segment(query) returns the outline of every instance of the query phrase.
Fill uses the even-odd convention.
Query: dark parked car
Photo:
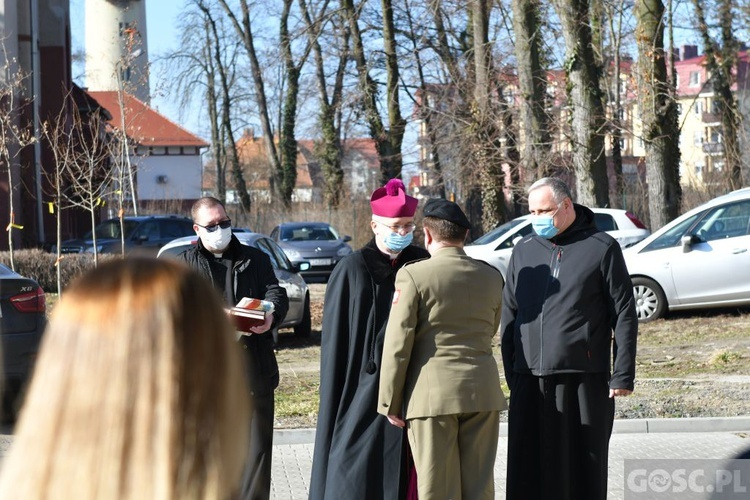
[[[165,215],[151,215],[147,216],[130,216],[124,217],[123,223],[125,239],[125,252],[151,255],[155,257],[161,247],[176,238],[195,234],[192,220],[181,216]],[[119,219],[115,218],[101,222],[95,229],[97,253],[119,253],[121,249],[121,228]],[[93,232],[89,231],[83,238],[64,241],[61,245],[61,254],[73,253],[94,252]]]
[[[346,235],[340,236],[336,230],[327,223],[315,222],[295,222],[293,223],[283,223],[275,227],[270,234],[271,238],[278,243],[292,263],[306,261],[310,263],[310,269],[301,273],[307,280],[318,278],[327,280],[336,264],[344,257],[353,252],[348,243],[352,238]]]
[[[14,404],[30,374],[46,324],[46,308],[45,293],[35,280],[21,276],[6,266],[0,263],[0,334],[2,339],[3,368],[5,379],[5,393],[3,399],[3,420],[8,421],[14,414]]]
[[[310,296],[307,283],[299,274],[300,268],[307,269],[309,265],[306,261],[293,266],[279,246],[267,236],[261,234],[243,231],[234,234],[242,244],[258,248],[268,255],[274,268],[275,274],[281,286],[286,290],[289,300],[289,309],[279,328],[293,328],[296,336],[305,337],[309,336],[311,332]],[[158,257],[175,257],[197,243],[198,238],[194,233],[192,237],[179,238],[165,245],[159,252]],[[278,342],[278,328],[273,333],[274,341]]]

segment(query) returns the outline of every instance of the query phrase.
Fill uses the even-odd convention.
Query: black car
[[[191,219],[179,216],[169,215],[151,215],[147,216],[125,216],[123,220],[125,247],[125,253],[135,253],[156,256],[160,248],[165,244],[179,237],[194,235],[193,224]],[[102,222],[95,227],[95,234],[90,231],[82,238],[64,241],[61,245],[61,253],[65,254],[72,253],[94,252],[94,244],[93,235],[96,234],[96,245],[98,253],[120,253],[122,248],[120,219],[114,218]]]
[[[3,419],[7,420],[13,416],[14,403],[31,372],[46,324],[46,306],[45,293],[35,280],[21,276],[0,263],[0,335],[2,339],[3,368],[5,379],[5,391],[3,399]]]
[[[327,280],[336,264],[344,257],[352,253],[352,249],[348,243],[352,237],[345,235],[341,235],[329,224],[321,222],[294,222],[280,224],[272,230],[270,236],[283,250],[293,264],[305,261],[310,262],[310,269],[300,273],[307,280],[316,279]]]

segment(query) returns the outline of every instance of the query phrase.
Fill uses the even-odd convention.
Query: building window
[[[710,129],[710,142],[713,143],[721,143],[722,141],[722,136],[721,131],[718,127],[714,127]]]
[[[700,115],[703,114],[704,110],[703,102],[697,99],[694,103],[694,111],[696,115]]]
[[[716,161],[715,163],[714,161],[713,167],[715,171],[720,172],[724,169],[724,162],[722,161]]]
[[[700,72],[698,71],[691,71],[689,77],[689,86],[693,87],[695,86],[699,86],[701,82],[700,76]]]
[[[700,146],[704,141],[703,139],[703,135],[702,131],[695,131],[694,134],[694,145]]]
[[[698,176],[702,176],[704,166],[701,164],[696,164],[694,168],[695,170],[695,175]]]

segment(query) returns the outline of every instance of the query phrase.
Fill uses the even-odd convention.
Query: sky
[[[152,62],[159,56],[174,48],[179,39],[177,28],[178,19],[182,10],[183,0],[145,0],[148,38],[148,48],[149,58]],[[169,99],[155,90],[160,86],[159,74],[152,74],[150,80],[152,97],[151,106],[170,119],[197,135],[200,131],[196,123],[197,118],[187,118],[180,121],[179,112],[174,99]],[[76,51],[83,48],[85,40],[85,27],[84,23],[85,7],[85,0],[70,0],[71,25],[73,50]],[[73,75],[81,75],[85,72],[81,64],[81,68],[74,68]],[[85,81],[76,81],[76,83],[85,85]]]

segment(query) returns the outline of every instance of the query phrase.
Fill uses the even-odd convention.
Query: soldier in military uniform
[[[494,499],[494,466],[497,448],[500,411],[506,408],[491,342],[499,327],[502,302],[503,279],[499,272],[487,264],[468,257],[462,249],[470,224],[458,205],[444,199],[431,199],[425,205],[423,227],[426,247],[432,258],[407,264],[397,273],[394,296],[386,331],[380,378],[378,411],[397,427],[406,427],[417,472],[418,493],[420,500],[437,498]]]

